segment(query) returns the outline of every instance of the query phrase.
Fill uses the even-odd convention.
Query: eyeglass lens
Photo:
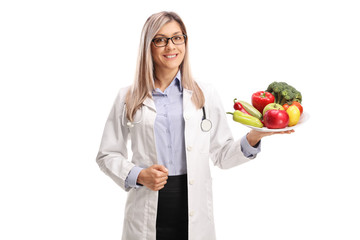
[[[177,35],[172,37],[171,38],[162,37],[153,39],[154,44],[159,47],[166,46],[170,38],[173,44],[178,45],[183,44],[185,41],[185,35]]]

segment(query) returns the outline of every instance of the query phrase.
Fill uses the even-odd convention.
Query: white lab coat
[[[158,164],[155,142],[154,129],[154,123],[156,116],[156,109],[153,100],[149,98],[145,100],[141,111],[137,111],[134,122],[142,120],[131,128],[127,127],[127,121],[123,114],[125,96],[128,88],[120,90],[110,114],[106,123],[100,148],[97,158],[97,162],[102,170],[122,188],[129,192],[126,204],[122,240],[156,240],[156,224],[158,193],[145,187],[133,188],[125,188],[125,180],[130,170],[136,165],[142,167],[148,167],[154,164]],[[203,132],[200,127],[203,115],[202,109],[197,109],[191,101],[192,91],[183,88],[183,114],[185,122],[185,139],[188,185],[189,231],[189,240],[215,240],[215,232],[213,214],[212,181],[209,165],[210,157],[216,166],[224,169],[236,166],[250,160],[243,155],[240,145],[240,140],[234,141],[227,122],[227,118],[219,97],[212,86],[200,84],[206,98],[205,105],[206,115],[212,122],[212,129],[208,132]],[[128,161],[127,144],[128,137],[131,141],[132,159]]]

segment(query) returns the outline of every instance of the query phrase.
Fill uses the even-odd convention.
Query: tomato
[[[299,102],[293,101],[292,105],[290,106],[295,106],[299,108],[300,112],[301,115],[303,112],[303,108],[301,104]]]
[[[283,107],[285,111],[289,108],[289,105],[288,104],[284,104]]]

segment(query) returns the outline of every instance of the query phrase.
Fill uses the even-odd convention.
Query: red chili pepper
[[[237,110],[238,110],[246,114],[250,115],[252,115],[248,113],[244,108],[240,102],[236,102],[237,98],[235,98],[234,101],[234,109]]]

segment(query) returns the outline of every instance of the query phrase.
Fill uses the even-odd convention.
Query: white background
[[[267,239],[360,239],[360,186],[358,140],[360,60],[360,8],[352,1],[321,1],[317,0],[291,1],[127,1],[64,0],[60,1],[9,1],[0,2],[0,152],[0,215],[0,239],[121,239],[125,193],[99,170],[95,160],[105,122],[119,88],[131,84],[133,79],[141,29],[148,16],[162,10],[172,10],[180,14],[187,26],[193,74],[198,80],[210,82],[217,87],[226,110],[231,111],[234,97],[248,101],[253,92],[265,89],[273,80],[289,82],[303,93],[303,107],[311,116],[310,120],[291,135],[274,136],[263,139],[262,151],[254,161],[229,170],[212,169],[213,177],[216,230],[218,239],[262,240]],[[228,118],[235,138],[243,136],[249,130]]]

